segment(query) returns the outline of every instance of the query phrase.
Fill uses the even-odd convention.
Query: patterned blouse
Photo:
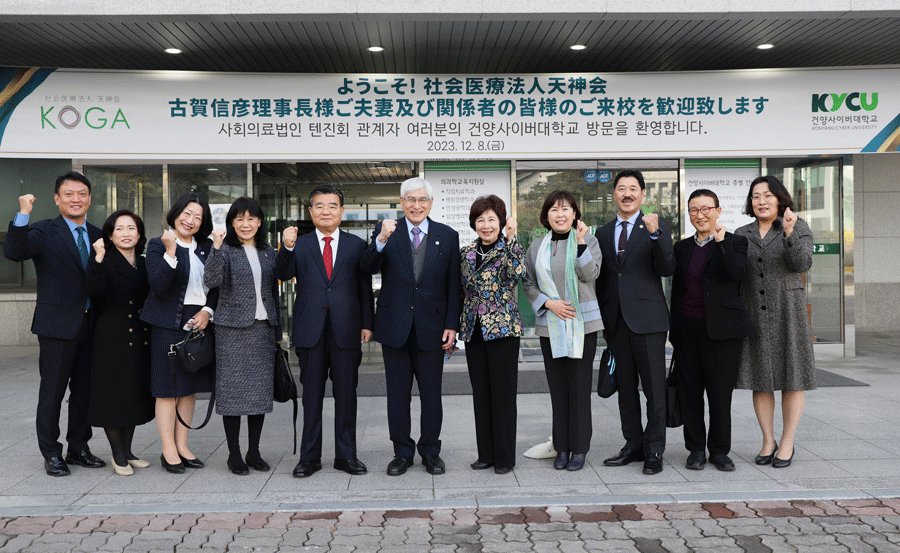
[[[476,270],[476,262],[479,255],[478,249],[479,239],[461,249],[461,273],[464,302],[461,318],[460,339],[467,342],[471,339],[476,319],[480,318],[481,330],[484,340],[489,340],[522,335],[523,328],[517,304],[517,282],[525,276],[524,251],[516,239],[508,240],[502,236],[493,247],[486,253],[480,266]]]

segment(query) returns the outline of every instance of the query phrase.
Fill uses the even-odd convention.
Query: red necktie
[[[332,274],[333,264],[333,260],[332,249],[330,243],[333,239],[332,237],[324,237],[325,244],[323,250],[323,259],[327,276],[330,280]]]

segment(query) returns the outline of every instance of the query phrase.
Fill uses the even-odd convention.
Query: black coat
[[[140,315],[149,290],[144,257],[136,257],[135,269],[114,246],[107,251],[102,263],[98,263],[91,257],[85,287],[92,300],[96,318],[92,338],[91,395],[88,419],[91,426],[113,428],[118,428],[143,424],[153,419],[155,401],[150,392],[149,349],[150,332],[149,325],[140,320]]]
[[[746,272],[748,241],[745,237],[727,233],[721,242],[712,241],[706,254],[703,270],[704,281],[703,286],[708,337],[713,340],[723,340],[746,337],[751,333],[750,319],[741,296],[741,284]],[[670,333],[670,340],[674,345],[678,338],[678,325],[674,324],[681,307],[681,302],[685,289],[685,275],[689,265],[695,242],[692,236],[675,243],[674,250],[676,264],[672,282],[672,322]]]

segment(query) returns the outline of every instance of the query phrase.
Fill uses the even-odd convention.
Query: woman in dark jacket
[[[698,189],[691,194],[688,203],[688,215],[697,232],[674,245],[675,269],[672,284],[672,300],[670,340],[674,347],[678,398],[684,423],[683,430],[686,447],[690,453],[686,463],[687,469],[700,470],[705,467],[707,447],[710,453],[709,462],[721,471],[734,471],[735,465],[728,456],[731,446],[731,403],[743,338],[750,333],[750,321],[741,297],[741,285],[747,262],[747,238],[732,234],[718,221],[721,211],[717,195],[709,189]],[[709,399],[709,431],[707,436],[704,418],[704,391]]]
[[[229,450],[228,467],[234,474],[247,475],[250,467],[260,471],[267,471],[271,468],[261,457],[259,445],[265,414],[272,412],[275,351],[282,332],[279,323],[277,280],[274,275],[276,251],[265,243],[264,215],[257,202],[242,196],[233,203],[226,217],[226,230],[213,231],[213,249],[206,265],[204,281],[207,286],[220,289],[216,318],[216,412],[222,416]],[[240,416],[247,416],[249,441],[246,458],[242,458],[239,443]]]
[[[208,238],[213,226],[209,207],[205,197],[191,191],[177,200],[168,213],[166,220],[173,230],[166,230],[161,237],[149,241],[146,258],[148,280],[151,289],[140,319],[152,325],[151,348],[151,389],[156,401],[156,420],[162,445],[161,463],[166,470],[173,473],[183,473],[186,468],[201,468],[205,465],[190,451],[187,442],[189,428],[178,422],[178,415],[188,425],[192,421],[197,392],[212,392],[214,366],[211,365],[192,374],[172,370],[169,365],[168,354],[170,345],[183,340],[188,327],[204,330],[209,324],[217,302],[218,290],[210,289],[203,284],[204,266],[212,248],[212,240]]]
[[[91,296],[97,317],[92,336],[91,397],[87,419],[92,426],[103,427],[110,443],[113,469],[119,475],[132,475],[134,468],[146,468],[150,463],[136,457],[131,450],[135,427],[154,419],[154,401],[150,392],[149,351],[150,330],[139,318],[149,290],[145,261],[142,255],[146,239],[142,220],[131,211],[121,210],[112,214],[102,226],[102,237],[93,244],[95,254],[89,268],[85,283],[87,293]]]
[[[802,276],[812,265],[813,236],[808,225],[793,212],[794,205],[789,193],[780,180],[772,176],[762,176],[752,181],[744,212],[757,220],[736,230],[735,234],[748,238],[748,261],[743,290],[743,298],[750,314],[754,332],[745,340],[738,372],[737,388],[753,390],[753,404],[763,436],[763,447],[755,460],[756,464],[784,468],[791,464],[794,454],[794,437],[805,403],[805,391],[816,389],[814,359],[805,285]],[[783,425],[781,443],[777,445],[774,435],[775,390],[781,390]]]
[[[525,275],[524,252],[516,238],[516,221],[512,218],[507,219],[505,204],[499,197],[493,195],[476,199],[470,210],[470,224],[479,237],[461,250],[461,273],[464,302],[459,336],[466,343],[466,358],[472,386],[478,459],[470,465],[475,471],[492,467],[498,475],[508,473],[515,466],[515,453],[517,408],[516,404],[519,348],[522,325],[517,304],[517,283]],[[506,237],[500,236],[505,225]]]

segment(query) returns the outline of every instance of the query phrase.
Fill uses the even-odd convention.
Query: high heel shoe
[[[161,464],[165,470],[171,473],[176,474],[183,474],[185,471],[184,463],[180,462],[176,464],[171,464],[166,461],[164,454],[160,455]]]
[[[111,465],[114,471],[117,475],[124,476],[129,476],[134,474],[132,466],[127,463],[123,466],[117,465],[113,456],[111,459]]]
[[[200,460],[198,458],[190,459],[184,457],[179,454],[180,460],[184,467],[188,468],[197,469],[204,468],[205,464]]]
[[[788,459],[782,459],[777,457],[773,457],[772,464],[773,468],[785,468],[790,466],[792,462],[793,457],[796,452],[796,446],[794,445],[791,455]]]
[[[140,459],[136,458],[134,459],[127,459],[128,464],[132,467],[141,469],[146,468],[150,466],[150,462]]]
[[[776,452],[778,451],[778,445],[777,442],[771,454],[767,455],[757,455],[755,459],[755,465],[767,465],[772,463]]]

